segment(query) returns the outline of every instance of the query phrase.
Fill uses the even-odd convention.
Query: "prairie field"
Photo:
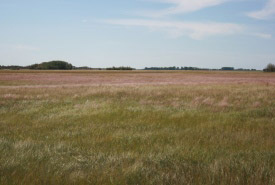
[[[9,71],[1,70],[0,75],[0,185],[46,185],[73,184],[78,185],[90,184],[143,185],[150,184],[167,185],[197,185],[201,184],[210,185],[275,185],[275,73],[251,72],[194,71],[23,71]]]

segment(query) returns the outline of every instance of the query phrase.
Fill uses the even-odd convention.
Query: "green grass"
[[[225,85],[221,84],[211,85],[154,85],[126,86],[113,86],[46,88],[30,88],[0,89],[0,184],[20,184],[24,185],[41,184],[191,184],[219,184],[223,185],[236,184],[275,184],[275,88],[271,85]]]

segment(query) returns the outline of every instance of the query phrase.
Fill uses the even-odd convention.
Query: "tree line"
[[[85,66],[83,67],[76,67],[69,63],[64,61],[54,60],[56,61],[43,62],[39,64],[35,64],[27,66],[19,66],[15,65],[7,66],[0,65],[0,69],[20,70],[21,69],[42,70],[135,70],[137,69],[128,66],[124,67],[124,66],[117,67],[99,68],[93,68]],[[246,69],[240,68],[236,69],[233,67],[223,67],[220,69],[199,68],[197,67],[179,67],[174,66],[170,67],[146,67],[142,70],[213,70],[234,71],[256,71],[256,69]],[[270,63],[267,66],[263,71],[268,72],[275,72],[275,65]]]
[[[52,61],[48,62],[44,62],[39,64],[35,64],[27,66],[13,66],[15,65],[7,66],[1,66],[0,64],[0,69],[8,69],[15,70],[24,69],[41,70],[71,70],[73,69],[73,65],[67,62],[63,61]]]
[[[0,64],[0,69],[4,69],[17,70],[23,69],[40,70],[134,70],[136,69],[128,66],[126,67],[122,66],[118,67],[100,68],[93,68],[85,66],[81,67],[76,67],[69,63],[68,62],[55,60],[56,61],[44,62],[39,64],[35,64],[27,66],[17,66],[13,65],[9,66],[1,66]]]
[[[172,67],[145,67],[144,70],[216,70],[233,71],[256,71],[256,69],[246,69],[240,68],[236,69],[233,67],[223,67],[220,69],[214,69],[206,68],[190,67],[178,67],[174,66]]]

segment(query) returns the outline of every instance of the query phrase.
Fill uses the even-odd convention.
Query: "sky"
[[[146,67],[175,66],[189,66],[205,68],[217,68],[226,67],[262,69],[269,63],[275,63],[275,0],[23,0],[0,0],[0,65],[27,65],[54,60],[63,60],[71,63],[75,66],[106,67],[119,66],[130,66],[140,69]]]

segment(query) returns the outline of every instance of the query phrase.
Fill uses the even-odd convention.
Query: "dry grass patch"
[[[174,184],[275,184],[275,147],[274,143],[275,123],[275,86],[255,83],[241,84],[236,83],[230,84],[217,83],[193,84],[185,85],[181,84],[159,85],[122,85],[80,86],[76,88],[69,87],[17,88],[0,88],[0,184]],[[256,77],[259,73],[249,73],[247,78]],[[100,73],[100,75],[111,75],[115,76],[121,73]],[[186,73],[190,75],[204,75],[204,73]],[[178,73],[167,73],[171,75],[183,76]],[[72,73],[62,73],[58,75],[72,75]],[[141,75],[155,75],[147,72]],[[139,73],[130,73],[130,75],[139,75]],[[242,78],[246,75],[237,73]],[[214,77],[221,74],[213,73]],[[159,75],[168,75],[161,73],[155,73]],[[208,71],[205,75],[211,75]]]

